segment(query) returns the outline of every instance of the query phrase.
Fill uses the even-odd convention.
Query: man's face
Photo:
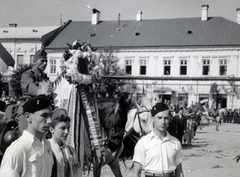
[[[44,71],[47,65],[47,59],[45,58],[41,58],[36,61],[35,62],[35,67],[42,71]]]
[[[64,141],[66,140],[69,133],[70,123],[70,121],[66,121],[68,122],[60,122],[54,127],[56,128],[50,127],[50,130],[52,134],[52,138],[59,141]]]
[[[169,125],[170,118],[169,117],[169,110],[165,110],[165,111],[160,112],[155,115],[153,119],[153,123],[155,128],[159,131],[166,131],[166,130]]]
[[[50,107],[37,111],[34,113],[30,113],[29,117],[32,118],[28,120],[30,120],[30,124],[29,126],[38,133],[43,134],[47,133],[49,130],[51,122],[51,118],[52,110],[51,105]]]
[[[183,111],[181,109],[179,112],[179,115],[183,115]]]

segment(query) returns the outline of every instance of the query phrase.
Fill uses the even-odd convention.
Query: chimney
[[[92,25],[97,25],[100,20],[100,11],[98,11],[98,10],[94,8],[92,11]]]
[[[206,5],[202,5],[202,9],[201,12],[202,10],[201,15],[201,21],[203,21],[203,22],[208,20],[208,11],[209,5],[205,4]]]
[[[118,26],[117,31],[121,31],[120,26],[121,19],[119,18],[121,18],[120,15],[122,14],[118,13]]]
[[[16,23],[12,23],[8,25],[10,26],[9,27],[13,28],[17,27],[17,24]]]
[[[237,19],[236,19],[238,24],[240,24],[240,8],[238,8],[236,9],[237,13]]]
[[[136,21],[142,21],[142,11],[138,11],[136,17]]]

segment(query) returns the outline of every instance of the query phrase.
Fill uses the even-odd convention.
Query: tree
[[[210,96],[209,94],[211,101],[212,99],[212,103],[211,108],[215,108],[218,109],[218,101],[220,90],[219,88],[218,90],[218,87],[217,82],[216,84],[215,82],[211,84],[210,91]]]
[[[18,68],[15,70],[14,70],[12,75],[11,76],[10,82],[10,86],[16,98],[19,99],[22,97],[21,80],[22,73],[32,68],[32,65],[26,64],[20,64]]]
[[[230,85],[230,88],[225,88],[223,85],[223,89],[226,94],[230,95],[232,99],[231,98],[232,103],[231,108],[233,109],[234,102],[234,98],[239,99],[240,99],[240,91],[238,87],[238,85],[236,85],[236,82],[234,78],[236,76],[232,75],[228,77],[230,77],[230,79],[228,81]]]
[[[120,92],[125,84],[122,80],[113,79],[107,78],[103,78],[100,76],[122,76],[126,75],[124,70],[120,68],[119,63],[118,63],[120,59],[117,56],[115,51],[111,48],[110,48],[101,52],[99,57],[100,63],[98,68],[92,73],[95,85],[95,88],[97,92],[99,97],[113,97]],[[137,86],[134,84],[130,86],[134,88]]]

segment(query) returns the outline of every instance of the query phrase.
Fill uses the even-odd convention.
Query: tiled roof
[[[59,27],[57,26],[48,26],[44,27],[16,27],[0,28],[0,39],[3,38],[34,38],[38,38],[40,39],[44,34],[48,33],[53,30]]]
[[[80,41],[89,43],[93,46],[98,48],[110,46],[122,48],[127,48],[142,47],[146,48],[157,47],[179,47],[224,46],[240,46],[240,25],[236,23],[221,17],[210,17],[207,22],[202,22],[200,18],[190,18],[168,19],[143,20],[141,21],[121,21],[119,31],[118,29],[118,21],[102,21],[96,25],[92,25],[90,21],[74,21],[69,23],[54,39],[48,46],[47,48],[66,48],[66,43],[72,44],[78,38]]]

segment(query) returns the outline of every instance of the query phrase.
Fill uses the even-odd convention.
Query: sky
[[[240,0],[0,0],[0,27],[7,27],[11,23],[17,23],[19,27],[48,26],[59,26],[61,22],[65,22],[69,20],[76,21],[91,21],[92,9],[95,8],[101,11],[100,20],[107,21],[117,20],[118,16],[120,12],[120,20],[135,20],[138,11],[142,11],[142,19],[161,19],[178,18],[201,17],[201,7],[204,3],[209,5],[209,17],[220,16],[229,20],[236,22],[236,9],[240,7]]]

